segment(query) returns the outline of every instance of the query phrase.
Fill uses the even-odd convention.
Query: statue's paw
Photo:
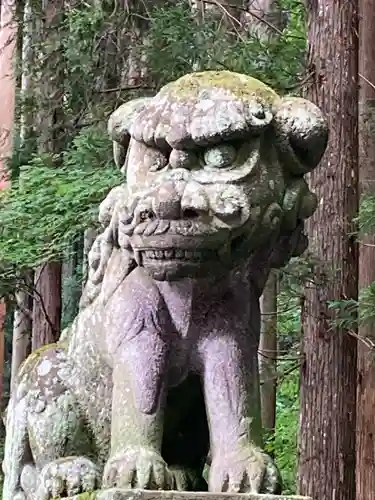
[[[98,488],[100,484],[99,470],[94,463],[84,457],[65,457],[57,460],[46,465],[41,471],[38,488],[36,496],[38,500],[49,500],[53,498],[76,495],[82,493],[91,492]]]
[[[168,467],[173,476],[174,480],[173,490],[182,491],[207,491],[208,487],[206,482],[202,476],[200,472],[194,469],[186,468],[177,465],[173,465]]]
[[[105,467],[103,477],[103,487],[108,488],[118,487],[128,489],[134,488],[149,489],[157,489],[168,490],[173,489],[174,483],[174,476],[169,470],[166,463],[161,456],[155,450],[148,448],[139,447],[135,448],[130,448],[126,450],[121,454],[117,454],[110,458]]]
[[[278,469],[270,457],[260,449],[252,446],[242,447],[229,453],[219,453],[214,456],[212,462],[209,475],[209,491],[214,492],[247,493],[262,493],[277,494],[281,493],[281,478]]]
[[[264,473],[262,488],[260,493],[282,494],[282,479],[278,468],[272,459],[269,455],[262,451],[262,453],[266,466],[265,475]]]

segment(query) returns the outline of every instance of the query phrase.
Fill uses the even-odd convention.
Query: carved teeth
[[[201,250],[171,249],[160,250],[156,249],[149,249],[142,252],[143,256],[147,259],[154,260],[176,260],[201,261],[207,259],[214,258],[218,255],[214,251],[207,249]]]

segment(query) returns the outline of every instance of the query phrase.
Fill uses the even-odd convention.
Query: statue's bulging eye
[[[206,149],[203,156],[206,167],[213,168],[223,168],[231,166],[235,160],[237,156],[237,149],[233,146],[229,144],[223,144]]]

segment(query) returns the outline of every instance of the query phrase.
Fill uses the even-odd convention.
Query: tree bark
[[[12,345],[11,378],[11,392],[13,390],[16,375],[20,366],[30,352],[31,342],[33,300],[31,294],[24,291],[16,291],[15,295],[16,301],[16,306],[14,311]],[[21,61],[22,65],[21,86],[21,95],[23,99],[30,98],[32,94],[32,70],[34,58],[33,43],[33,36],[34,24],[32,18],[31,0],[26,0],[23,7],[24,13],[23,19],[22,42],[22,50]],[[22,109],[20,116],[20,139],[21,145],[25,145],[26,141],[31,137],[34,118],[34,113],[29,109]],[[30,285],[33,281],[33,273],[31,272],[24,278]]]
[[[361,20],[360,25],[360,59],[359,63],[360,73],[363,77],[360,88],[360,168],[359,175],[361,195],[375,194],[375,91],[374,87],[375,81],[375,0],[361,0],[360,5]],[[375,492],[375,396],[375,367],[372,349],[362,340],[358,345],[358,382],[357,403],[358,407],[357,426],[357,465],[356,469],[357,479],[357,499],[361,500],[374,497]],[[364,289],[375,282],[375,267],[374,254],[375,236],[363,234],[360,236],[359,255],[359,290]],[[374,325],[360,325],[359,332],[360,337],[375,342],[375,334]]]
[[[234,0],[230,2],[226,2],[225,0],[214,0],[210,1],[200,0],[190,0],[191,8],[197,12],[199,21],[203,23],[204,19],[206,13],[215,18],[222,23],[224,29],[228,29],[235,31],[242,31],[242,18],[245,11],[243,0]]]
[[[39,145],[39,151],[54,154],[58,153],[62,150],[65,138],[63,110],[64,72],[59,32],[64,11],[64,0],[47,0],[42,2],[43,13],[38,31],[40,44],[38,48],[38,56],[43,63],[37,83],[39,104],[37,128],[40,140]],[[43,345],[57,340],[60,330],[62,302],[61,277],[62,262],[57,261],[45,262],[35,272],[35,285],[32,333],[32,346],[33,350]]]
[[[272,438],[275,429],[276,417],[276,398],[277,378],[276,374],[277,366],[277,287],[278,277],[277,272],[273,270],[269,276],[260,301],[261,315],[261,327],[260,340],[258,352],[258,357],[260,381],[261,416],[262,420],[262,426],[268,438]]]
[[[61,313],[61,262],[49,262],[44,265],[40,266],[35,273],[35,279],[34,284],[35,285],[33,315],[32,322],[33,326],[32,343],[32,350],[37,349],[44,345],[58,341],[60,331]]]
[[[316,269],[314,285],[306,288],[303,312],[303,324],[304,336],[302,346],[303,362],[301,372],[301,406],[299,460],[299,493],[311,496],[315,499],[328,499],[351,500],[355,499],[355,466],[357,342],[347,329],[331,324],[335,317],[334,311],[328,307],[328,302],[357,298],[358,276],[358,252],[354,236],[349,235],[354,231],[353,217],[357,214],[358,199],[358,2],[342,0],[316,0],[308,4],[309,73],[313,76],[308,96],[326,113],[330,128],[330,139],[325,156],[320,166],[310,176],[310,188],[317,193],[319,202],[317,211],[307,224],[311,252],[323,263]]]
[[[247,2],[249,15],[247,17],[247,21],[248,29],[266,43],[275,36],[279,36],[281,31],[285,28],[287,20],[281,9],[278,1],[274,0],[251,0]]]
[[[25,291],[18,291],[16,294],[16,299],[17,303],[15,309],[13,323],[12,350],[11,373],[11,393],[14,388],[19,367],[30,353],[31,349],[32,310],[33,306],[33,299],[31,294]]]

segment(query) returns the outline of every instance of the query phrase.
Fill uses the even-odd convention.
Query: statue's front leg
[[[270,458],[259,448],[261,431],[259,410],[257,362],[257,341],[250,336],[233,329],[227,334],[220,332],[213,333],[203,342],[204,378],[204,391],[210,430],[212,460],[209,476],[209,490],[213,492],[270,493],[280,493],[280,477],[277,469]]]
[[[125,354],[118,356],[113,366],[113,389],[111,443],[111,450],[110,457],[105,467],[103,479],[103,487],[108,487],[155,489],[171,489],[173,485],[173,477],[161,455],[164,413],[166,394],[166,348],[160,337],[154,332],[145,331],[139,334]]]

